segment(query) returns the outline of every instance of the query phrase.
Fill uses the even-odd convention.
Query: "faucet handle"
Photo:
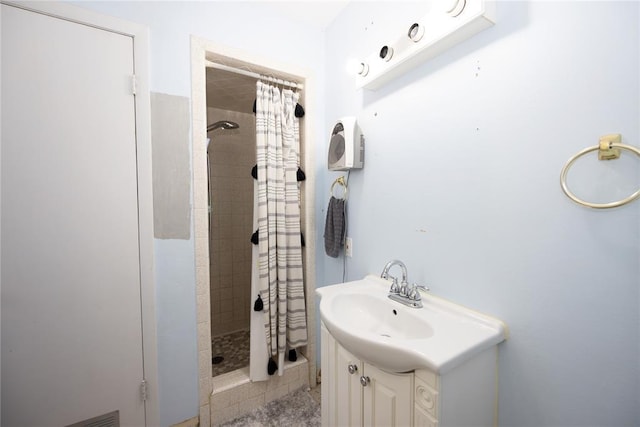
[[[393,281],[391,285],[389,293],[396,294],[400,293],[400,288],[398,284],[398,280],[396,277],[390,276],[393,280]]]
[[[419,285],[415,283],[413,283],[410,288],[408,293],[408,297],[410,300],[417,301],[421,301],[422,299],[419,290],[427,291],[430,289],[429,288],[423,285]]]
[[[407,297],[411,300],[415,301],[419,301],[421,300],[421,296],[418,290],[418,288],[416,284],[414,284],[416,283],[412,284],[408,291],[408,293]]]
[[[415,283],[411,286],[413,287],[417,287],[415,288],[425,291],[430,291],[430,288],[424,285],[420,285]]]

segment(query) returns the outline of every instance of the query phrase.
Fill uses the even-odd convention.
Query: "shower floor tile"
[[[249,365],[250,335],[250,331],[238,331],[229,334],[215,337],[212,338],[212,375],[213,377],[239,369]]]

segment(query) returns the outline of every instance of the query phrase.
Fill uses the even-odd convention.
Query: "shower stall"
[[[207,113],[207,145],[209,225],[210,284],[212,353],[212,375],[217,376],[249,365],[249,315],[251,280],[251,239],[253,220],[253,181],[251,170],[255,163],[255,119],[252,113],[241,112],[209,107]]]
[[[192,89],[194,94],[206,87],[205,103],[200,96],[192,96],[193,176],[193,202],[197,300],[199,404],[201,425],[221,423],[300,388],[316,385],[315,288],[315,173],[314,150],[306,146],[314,124],[313,114],[307,114],[300,127],[300,167],[306,174],[306,180],[300,186],[301,229],[306,245],[302,252],[305,291],[308,344],[300,349],[293,362],[290,357],[278,367],[277,375],[267,376],[267,348],[264,328],[258,318],[264,314],[254,311],[256,298],[250,289],[256,286],[254,256],[258,247],[252,243],[254,231],[254,187],[258,185],[251,174],[257,160],[255,104],[257,92],[258,70],[277,77],[293,78],[305,86],[299,101],[303,107],[314,94],[310,71],[283,64],[265,63],[259,58],[235,58],[219,52],[220,46],[202,39],[192,38]]]

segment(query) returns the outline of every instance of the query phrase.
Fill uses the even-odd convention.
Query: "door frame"
[[[143,374],[146,381],[147,393],[145,404],[145,420],[147,426],[159,425],[157,357],[157,341],[155,305],[153,210],[150,104],[149,71],[149,29],[144,26],[101,14],[69,4],[55,2],[11,1],[0,0],[3,4],[85,25],[131,37],[133,42],[135,82],[135,116],[137,177],[138,199],[138,220],[141,306],[142,324]]]
[[[315,289],[316,285],[315,259],[316,255],[315,204],[316,169],[314,140],[316,109],[316,80],[312,70],[277,61],[270,58],[220,44],[191,35],[191,73],[192,139],[193,216],[194,220],[197,309],[200,426],[210,426],[210,398],[213,390],[211,361],[212,357],[211,338],[208,213],[207,194],[206,141],[207,112],[206,101],[206,60],[217,62],[236,68],[248,70],[286,80],[301,82],[303,86],[305,117],[300,129],[301,137],[301,166],[306,176],[302,198],[301,229],[305,238],[305,250],[303,251],[308,342],[305,355],[308,361],[309,384],[314,386],[316,382],[316,350],[317,346]]]

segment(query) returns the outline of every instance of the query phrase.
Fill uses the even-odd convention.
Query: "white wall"
[[[366,136],[366,168],[351,174],[349,216],[355,256],[347,262],[348,279],[358,279],[368,272],[379,273],[388,259],[399,258],[407,264],[411,280],[430,285],[432,292],[504,319],[511,328],[511,339],[500,347],[500,424],[505,426],[640,425],[639,313],[640,203],[605,211],[590,210],[574,204],[560,191],[559,174],[565,161],[583,148],[597,144],[600,134],[621,133],[625,143],[640,147],[639,3],[633,2],[497,2],[499,24],[383,86],[376,92],[354,90],[354,79],[342,71],[348,59],[364,57],[427,12],[428,2],[352,2],[326,32],[327,72],[326,129],[341,115],[356,115]],[[572,184],[578,194],[596,199],[608,193],[612,199],[632,193],[637,186],[639,161],[629,157],[604,164],[589,159],[577,167]],[[321,285],[341,281],[342,261],[326,258]],[[338,173],[326,173],[324,186],[328,189]]]
[[[191,84],[190,36],[194,35],[208,40],[296,66],[314,70],[318,84],[324,80],[324,56],[322,32],[303,23],[293,21],[278,9],[271,8],[263,2],[179,2],[143,2],[135,1],[113,2],[91,2],[77,1],[76,5],[150,27],[151,91],[190,98]],[[198,369],[196,343],[196,310],[193,233],[190,240],[155,240],[155,251],[158,333],[158,352],[160,419],[164,427],[198,415]],[[318,87],[316,111],[323,112],[323,91]],[[318,134],[310,139],[323,138],[322,129],[318,129]],[[323,117],[316,117],[317,123],[324,123]]]

